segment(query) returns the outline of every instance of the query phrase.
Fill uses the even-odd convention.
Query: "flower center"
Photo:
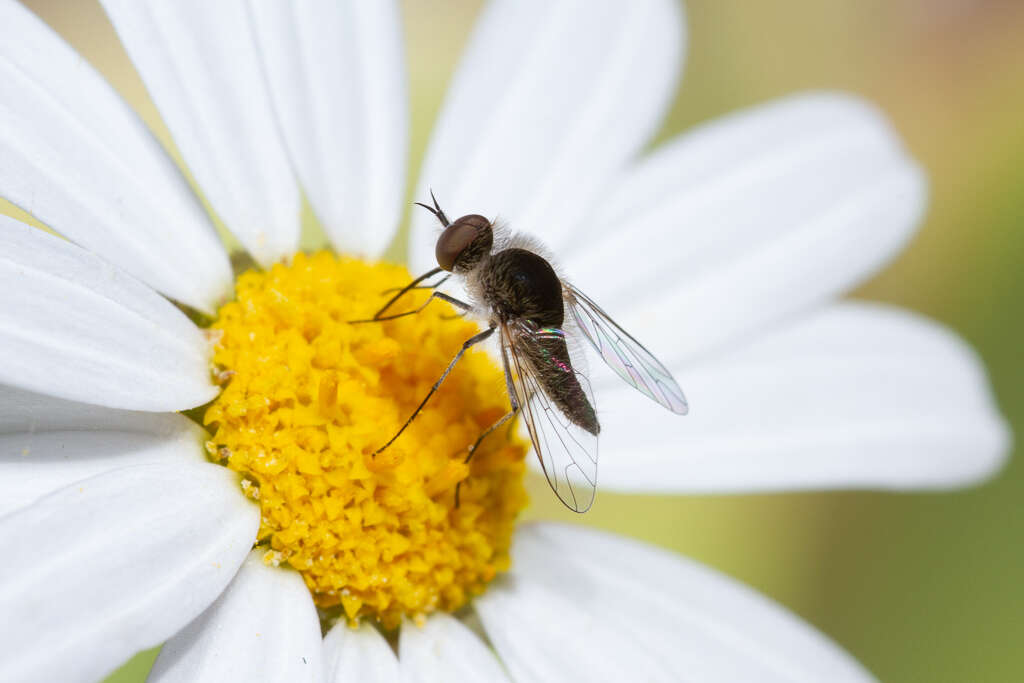
[[[484,352],[468,352],[410,426],[387,450],[372,456],[403,425],[462,344],[478,330],[472,323],[453,318],[450,306],[435,301],[420,313],[381,323],[349,324],[349,320],[370,317],[385,300],[382,291],[406,284],[410,278],[404,267],[367,263],[322,252],[309,256],[297,253],[292,264],[240,275],[236,284],[236,300],[224,305],[210,329],[216,341],[214,360],[227,385],[203,417],[214,435],[207,445],[210,456],[243,475],[242,488],[262,508],[258,544],[267,547],[265,562],[290,566],[301,573],[319,608],[341,607],[350,620],[371,615],[390,629],[405,615],[416,617],[437,610],[455,611],[509,565],[508,552],[515,518],[527,501],[522,482],[526,443],[503,429],[487,437],[467,465],[468,446],[509,408],[503,380],[497,367]],[[422,291],[409,293],[394,311],[410,310],[426,299]],[[456,485],[460,483],[459,506],[455,504]]]

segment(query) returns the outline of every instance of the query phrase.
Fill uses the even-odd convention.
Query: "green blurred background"
[[[977,348],[986,361],[999,402],[1017,434],[1024,434],[1024,306],[1024,2],[991,0],[780,0],[769,4],[739,0],[690,0],[687,5],[690,40],[684,78],[660,140],[722,113],[803,88],[841,88],[865,95],[883,107],[930,176],[932,198],[927,218],[909,250],[854,295],[917,309],[951,326]],[[666,546],[728,573],[774,598],[825,631],[885,681],[1024,681],[1024,517],[1024,467],[1012,458],[1005,471],[985,486],[953,493],[901,494],[859,492],[674,498],[601,495],[599,503],[582,521]],[[409,0],[403,3],[410,77],[413,170],[421,158],[448,79],[479,6],[479,1]],[[34,0],[26,2],[99,68],[167,143],[167,132],[95,0]],[[561,508],[536,480],[530,516],[581,520]],[[109,679],[123,683],[143,680],[155,654],[143,653]],[[0,203],[0,212],[27,218],[9,205]]]

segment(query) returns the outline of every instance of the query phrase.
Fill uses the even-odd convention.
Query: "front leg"
[[[419,278],[408,285],[404,287],[395,287],[384,290],[380,293],[384,295],[397,292],[403,294],[406,292],[416,290],[431,290],[439,287],[452,277],[452,273],[447,273],[444,277],[440,278],[437,282],[425,284],[415,284],[423,278]],[[435,273],[436,269],[430,273]]]
[[[376,319],[389,309],[392,305],[409,291],[415,289],[419,289],[419,283],[443,271],[439,266],[419,276],[403,288],[399,289],[395,295],[380,309],[375,313],[372,319]],[[430,287],[431,289],[438,286],[448,279],[451,274],[447,275],[438,282]]]
[[[424,303],[415,309],[396,314],[386,315],[380,315],[384,308],[376,314],[373,318],[347,321],[351,324],[355,324],[373,322],[381,322],[395,319],[410,315],[414,315],[422,311],[429,303],[435,299],[439,299],[447,302],[466,312],[472,311],[472,306],[445,293],[434,291],[431,295]]]

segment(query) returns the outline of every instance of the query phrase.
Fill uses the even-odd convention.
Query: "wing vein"
[[[533,347],[540,339],[563,335],[561,330],[531,330],[525,326],[512,326],[501,323],[500,330],[502,353],[511,376],[509,380],[543,472],[551,488],[565,505],[576,512],[584,512],[591,507],[595,494],[597,475],[597,437],[578,425],[558,406],[544,380],[544,369],[536,367],[538,356]],[[589,383],[584,375],[561,359],[554,358],[550,360],[562,367],[569,367],[593,407],[594,401]]]

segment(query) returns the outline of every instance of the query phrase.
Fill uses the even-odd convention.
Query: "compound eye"
[[[447,227],[439,237],[436,245],[435,254],[439,266],[448,271],[452,271],[460,256],[465,250],[478,236],[481,230],[489,226],[489,221],[481,215],[468,215],[460,218]]]

